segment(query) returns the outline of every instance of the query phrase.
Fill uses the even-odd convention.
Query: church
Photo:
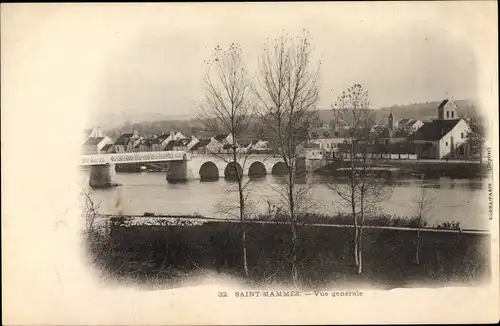
[[[437,108],[437,119],[425,123],[413,134],[409,137],[409,141],[414,144],[416,152],[419,158],[438,159],[467,159],[468,153],[465,142],[470,129],[466,121],[458,116],[456,104],[445,98]]]

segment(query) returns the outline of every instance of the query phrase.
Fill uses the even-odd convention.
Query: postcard
[[[2,113],[2,223],[3,323],[7,325],[134,325],[488,323],[499,322],[498,111],[498,64],[497,3],[492,1],[400,2],[205,3],[11,4],[1,5]]]

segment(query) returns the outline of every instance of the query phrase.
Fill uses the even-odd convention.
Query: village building
[[[131,148],[133,144],[133,139],[131,138],[135,135],[132,133],[122,133],[119,137],[114,144],[114,152],[117,153],[121,153],[129,151],[129,148]]]
[[[201,139],[193,146],[191,147],[190,152],[194,154],[204,154],[217,153],[221,153],[224,145],[219,142],[213,137],[209,138],[203,139]]]
[[[251,149],[254,151],[269,151],[270,149],[270,145],[268,140],[259,140],[253,143],[252,142]]]
[[[371,133],[375,133],[373,134],[384,132],[382,131],[386,129],[386,126],[381,125],[377,124],[375,124],[375,126],[374,124],[370,130]]]
[[[465,120],[458,117],[456,108],[456,105],[451,101],[447,99],[442,101],[437,110],[437,119],[425,123],[413,134],[409,137],[409,141],[415,145],[415,149],[419,158],[446,159],[444,158],[460,159],[465,158],[468,154],[464,144],[470,131],[469,127]]]
[[[323,150],[321,149],[320,148],[318,144],[314,143],[305,143],[297,145],[297,157],[305,157],[307,161],[308,160],[321,160],[323,159],[325,154]]]
[[[407,139],[409,135],[407,131],[401,130],[391,130],[387,128],[383,130],[382,131],[382,132],[377,134],[375,138],[374,143],[379,144],[389,145],[392,144],[403,144],[407,142]]]
[[[231,144],[223,144],[222,151],[224,153],[232,153],[232,151],[233,145]],[[238,151],[239,147],[236,147],[236,151]]]
[[[256,140],[240,140],[239,145],[238,149],[237,147],[237,152],[243,153],[247,153],[251,151],[253,147],[257,142]]]
[[[177,131],[175,132],[171,131],[170,136],[171,134],[171,139],[174,140],[185,139],[188,138],[181,133],[182,132]]]
[[[191,141],[191,139],[189,138],[181,138],[183,139],[172,140],[168,142],[164,150],[169,151],[188,151],[188,146]]]
[[[337,152],[339,149],[339,144],[345,143],[348,141],[343,137],[332,137],[330,138],[323,138],[315,139],[311,140],[311,143],[316,144],[318,145],[321,150],[328,152]]]
[[[189,152],[193,146],[197,143],[199,142],[199,140],[196,136],[192,135],[190,139],[190,141],[187,146],[188,150]]]
[[[83,145],[83,153],[88,155],[89,154],[93,154],[106,153],[108,148],[110,147],[106,145],[112,144],[113,140],[109,137],[104,135],[100,127],[96,127],[89,133]],[[90,130],[86,130],[86,134],[87,132]]]
[[[173,140],[185,139],[186,138],[181,132],[177,131],[171,131],[168,133],[163,134],[163,131],[161,135],[155,135],[151,140],[151,144],[150,144],[152,152],[153,151],[165,151],[168,143]]]
[[[152,147],[151,140],[143,137],[141,137],[133,143],[133,151],[136,152],[147,152],[152,150]]]
[[[103,136],[105,137],[89,137],[85,142],[83,145],[83,153],[88,155],[89,154],[95,154],[106,153],[108,148],[110,147],[106,145],[112,145],[113,142],[111,138],[107,136]]]
[[[108,143],[110,144],[107,144],[102,148],[100,152],[103,153],[114,153],[114,144],[112,143]]]
[[[152,151],[162,151],[170,140],[171,139],[170,134],[163,134],[159,135],[154,135],[151,141],[151,145]]]
[[[83,139],[84,143],[89,137],[90,139],[91,133],[92,135],[93,130],[92,128],[88,129],[85,129],[83,132],[83,137],[84,135]]]
[[[223,145],[228,144],[233,144],[233,137],[230,133],[228,134],[220,134],[213,137],[215,140]]]
[[[410,134],[412,134],[418,130],[418,129],[424,125],[424,122],[420,120],[416,119],[409,118],[406,118],[399,120],[398,127],[398,129],[405,131]]]

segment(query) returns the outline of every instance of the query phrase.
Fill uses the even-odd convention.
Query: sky
[[[480,21],[481,16],[468,14],[475,8],[473,3],[427,3],[365,2],[337,3],[307,4],[301,3],[243,4],[98,4],[74,5],[53,4],[41,7],[36,13],[19,13],[11,23],[12,28],[2,44],[12,45],[9,59],[14,60],[28,51],[37,54],[39,74],[62,75],[59,80],[65,92],[79,96],[77,105],[91,115],[101,115],[105,113],[125,114],[158,113],[169,115],[196,115],[196,103],[202,98],[201,69],[203,61],[209,58],[215,46],[227,47],[233,42],[241,43],[246,66],[252,76],[256,71],[257,59],[266,40],[285,34],[292,36],[300,35],[303,29],[308,30],[314,50],[313,62],[321,61],[321,90],[318,108],[326,110],[342,91],[354,83],[361,83],[368,91],[373,108],[418,102],[435,101],[446,98],[459,99],[475,99],[480,93],[478,83],[480,56],[485,54],[476,42],[480,24],[473,25],[471,16]]]

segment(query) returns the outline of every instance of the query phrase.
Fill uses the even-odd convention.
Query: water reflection
[[[214,209],[222,200],[237,201],[237,182],[228,181],[223,178],[207,181],[198,180],[173,184],[166,181],[165,173],[116,173],[116,181],[124,186],[103,190],[94,190],[91,195],[101,206],[103,213],[117,214],[116,202],[120,203],[119,208],[122,213],[143,215],[145,211],[158,214],[199,214],[216,217],[219,213]],[[436,201],[431,224],[453,220],[461,223],[461,227],[476,228],[484,228],[488,222],[487,213],[487,195],[484,183],[478,180],[464,180],[444,178],[432,179],[423,180],[425,186],[435,195]],[[329,213],[343,212],[346,208],[342,204],[342,200],[326,185],[333,182],[342,182],[331,177],[306,174],[297,177],[298,189],[311,188],[307,198],[308,204],[318,212]],[[279,204],[283,199],[282,194],[287,182],[287,176],[268,175],[261,178],[251,179],[243,178],[249,192],[248,198],[252,203],[253,213],[266,212],[269,204]],[[393,187],[391,197],[379,205],[382,212],[408,217],[412,213],[412,199],[419,194],[422,180],[417,178],[384,180]],[[82,184],[88,183],[88,175],[83,174]]]

